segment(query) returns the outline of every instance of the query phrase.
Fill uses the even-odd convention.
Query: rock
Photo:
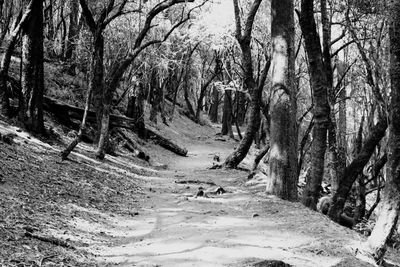
[[[2,139],[4,143],[11,145],[15,142],[13,140],[16,135],[14,134],[13,134],[10,133],[6,134],[0,138]]]
[[[217,194],[223,194],[227,192],[226,190],[221,187],[217,188],[218,189],[214,192]]]
[[[254,264],[253,266],[256,267],[290,267],[292,266],[282,261],[278,260],[265,260]]]
[[[199,189],[195,196],[198,197],[203,197],[205,194],[203,190],[204,189]]]
[[[68,132],[67,137],[72,138],[73,138],[73,139],[77,137],[77,132],[74,130],[72,130]]]
[[[252,216],[252,218],[259,217],[260,215],[256,213],[255,212]]]

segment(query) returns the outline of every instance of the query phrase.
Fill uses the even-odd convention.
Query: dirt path
[[[82,260],[76,258],[81,252],[88,251],[96,256],[95,263],[92,258],[85,265],[72,264],[68,266],[251,266],[266,259],[283,261],[294,266],[371,266],[354,258],[354,248],[363,238],[354,232],[335,224],[319,213],[310,211],[298,203],[291,203],[265,195],[262,181],[246,182],[247,172],[235,170],[209,170],[215,155],[225,158],[235,145],[233,141],[216,141],[211,128],[203,132],[187,127],[193,134],[183,131],[178,133],[189,150],[188,157],[178,157],[150,143],[147,151],[152,151],[152,165],[169,165],[168,170],[152,170],[128,155],[107,156],[105,161],[99,162],[91,158],[93,147],[81,143],[78,151],[73,153],[71,161],[57,162],[58,149],[31,137],[15,128],[0,124],[1,133],[16,133],[16,146],[1,144],[3,154],[2,172],[14,174],[8,177],[2,192],[6,197],[3,210],[5,227],[0,228],[0,237],[5,236],[12,247],[9,254],[15,251],[24,256],[22,262],[42,262],[45,256],[47,261],[45,266],[57,266],[56,262],[64,262],[66,257],[83,263],[86,256],[82,256]],[[4,229],[22,229],[33,222],[37,233],[71,242],[77,249],[61,251],[55,246],[32,239],[20,238],[21,232],[8,232]],[[16,199],[31,206],[26,210],[11,209]],[[195,197],[201,186],[206,195]],[[223,194],[214,194],[219,187],[227,191]],[[399,259],[398,254],[389,254],[394,259]],[[6,253],[3,259],[9,259]]]
[[[352,255],[351,246],[360,239],[356,234],[333,223],[319,214],[307,210],[297,203],[291,203],[265,196],[260,187],[246,185],[245,181],[246,173],[238,171],[208,170],[207,167],[211,166],[214,154],[219,153],[222,159],[229,153],[232,146],[221,142],[196,143],[189,147],[189,156],[185,158],[177,158],[171,165],[169,170],[161,173],[161,178],[153,178],[145,182],[150,197],[138,215],[132,219],[121,217],[105,218],[108,222],[108,228],[99,226],[98,232],[102,230],[112,239],[112,243],[99,243],[91,245],[90,250],[99,256],[98,261],[105,266],[116,264],[120,266],[247,266],[266,259],[282,260],[294,266],[371,266],[357,261]],[[228,192],[221,195],[212,194],[220,185]],[[207,197],[196,197],[199,187],[203,187]],[[187,180],[188,184],[180,184]]]

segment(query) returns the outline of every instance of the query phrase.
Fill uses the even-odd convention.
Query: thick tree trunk
[[[319,197],[324,170],[324,162],[327,143],[327,131],[328,127],[330,110],[327,96],[329,84],[324,69],[325,69],[319,36],[317,31],[316,24],[314,19],[313,0],[302,0],[301,7],[300,23],[304,38],[309,63],[311,83],[314,105],[313,109],[314,113],[313,140],[311,148],[311,171],[310,178],[307,182],[306,186],[303,191],[303,197],[302,201],[304,205],[315,210],[317,201]]]
[[[243,92],[237,91],[236,92],[236,97],[235,95],[236,105],[236,123],[240,126],[242,126],[244,124],[246,116],[246,96]]]
[[[295,54],[294,47],[294,12],[293,1],[289,0],[273,0],[271,5],[272,17],[271,31],[272,35],[272,94],[270,102],[271,125],[270,126],[270,144],[271,148],[269,162],[269,176],[267,181],[266,192],[287,200],[297,200],[298,197],[297,186],[298,179],[297,174],[297,160],[296,101],[296,93],[294,89],[294,59]]]
[[[96,112],[97,122],[97,127],[98,131],[96,139],[99,139],[101,130],[102,123],[103,105],[104,78],[104,67],[103,63],[104,57],[104,38],[101,32],[94,33],[93,49],[91,58],[91,62],[89,84],[89,90],[91,90],[93,95],[93,105]]]
[[[29,130],[38,133],[44,133],[43,106],[44,80],[43,51],[43,0],[33,0],[31,16],[26,24],[22,29],[23,36],[22,40],[23,44],[22,53],[22,90],[20,100],[20,119]]]
[[[344,177],[340,180],[338,189],[335,195],[333,195],[332,204],[328,213],[329,217],[333,220],[339,222],[341,213],[342,213],[346,200],[353,184],[356,179],[370,159],[370,158],[376,147],[384,136],[387,128],[387,122],[386,118],[380,118],[377,124],[375,125],[370,134],[366,139],[360,152],[346,168],[344,172]]]
[[[390,67],[391,89],[390,116],[390,121],[388,147],[388,160],[386,172],[386,182],[384,192],[384,197],[382,205],[382,210],[374,228],[366,244],[367,251],[375,260],[378,264],[382,263],[387,247],[387,242],[394,232],[396,228],[400,210],[400,3],[397,1],[391,1],[388,3],[389,11],[389,25],[390,47]]]

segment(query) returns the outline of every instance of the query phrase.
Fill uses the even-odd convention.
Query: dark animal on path
[[[217,155],[215,155],[213,159],[214,161],[219,162],[220,162],[220,157]]]

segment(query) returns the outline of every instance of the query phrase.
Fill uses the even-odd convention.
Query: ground
[[[0,132],[3,137],[7,134],[16,135],[12,144],[0,141],[0,241],[0,266],[270,266],[257,264],[267,259],[283,261],[293,266],[374,266],[356,258],[356,248],[365,238],[357,233],[334,223],[321,214],[307,209],[298,203],[287,202],[265,194],[263,179],[247,180],[248,173],[243,170],[210,169],[216,162],[213,158],[217,155],[222,160],[232,151],[237,141],[215,135],[221,130],[216,126],[199,126],[178,114],[171,126],[155,125],[165,136],[175,140],[189,150],[188,157],[180,157],[151,143],[142,145],[151,156],[150,163],[138,159],[121,149],[115,157],[107,155],[105,161],[101,162],[94,159],[93,145],[81,144],[68,161],[61,161],[58,155],[64,143],[69,141],[59,128],[53,129],[63,138],[49,143],[29,135],[17,128],[0,121]],[[400,251],[391,250],[387,259],[400,265]],[[241,167],[245,170],[251,161],[249,156]],[[220,187],[227,192],[221,194],[216,193]]]

